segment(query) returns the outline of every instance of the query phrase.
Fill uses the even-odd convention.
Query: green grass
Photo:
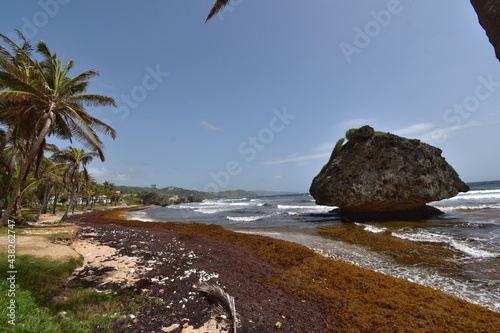
[[[123,308],[122,304],[133,296],[127,291],[116,295],[109,293],[99,293],[92,289],[83,287],[74,282],[67,282],[67,278],[76,267],[81,264],[82,260],[56,261],[28,256],[17,256],[15,263],[16,272],[15,277],[15,298],[8,295],[12,290],[8,280],[9,274],[8,259],[6,253],[0,253],[0,332],[26,333],[30,332],[37,333],[83,333],[92,332],[95,327],[99,326],[106,331],[111,330],[115,318],[128,310]],[[11,299],[15,299],[15,325],[8,324],[9,304]],[[60,315],[63,311],[65,315]]]

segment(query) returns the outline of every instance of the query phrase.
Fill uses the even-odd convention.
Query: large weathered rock
[[[349,141],[342,145],[342,138],[336,146],[329,161],[314,179],[310,188],[310,193],[315,199],[317,204],[339,207],[342,216],[347,219],[366,220],[388,220],[395,219],[412,220],[426,218],[441,211],[426,205],[427,203],[452,197],[469,190],[468,186],[461,180],[456,172],[441,155],[442,150],[415,139],[408,139],[387,133],[376,132],[368,125],[356,130],[350,130],[346,134]]]

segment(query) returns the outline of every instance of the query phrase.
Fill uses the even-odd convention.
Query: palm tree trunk
[[[50,188],[51,186],[49,182],[47,181],[46,180],[43,196],[42,203],[40,208],[37,213],[36,220],[38,221],[40,217],[41,214],[46,213],[48,204],[48,199],[50,192]]]
[[[93,211],[95,203],[97,202],[98,198],[97,194],[96,196],[91,198],[91,203],[90,210]]]
[[[59,198],[59,194],[60,192],[57,187],[54,187],[54,197],[52,213],[53,214],[55,215],[56,213],[57,202]]]
[[[62,218],[61,217],[61,221],[67,221],[69,214],[70,209],[76,204],[76,191],[78,184],[78,167],[74,165],[74,170],[72,174],[71,181],[72,179],[72,188],[69,203],[65,212]],[[73,214],[74,212],[74,207],[73,209]]]
[[[0,222],[2,219],[2,209],[3,209],[8,196],[14,174],[14,166],[16,150],[16,147],[13,147],[12,151],[12,155],[9,162],[7,178],[6,181],[5,186],[0,196]],[[0,225],[2,225],[1,222]]]
[[[13,134],[14,129],[13,127],[9,127],[9,128],[5,134],[0,145],[0,152],[2,152],[5,148],[10,140]]]
[[[11,199],[5,213],[0,222],[0,225],[6,225],[9,217],[13,213],[15,208],[15,204],[20,201],[21,188],[23,180],[24,180],[32,166],[32,164],[39,152],[52,124],[53,114],[52,110],[56,104],[52,102],[50,107],[45,113],[42,120],[43,125],[35,141],[29,150],[26,160],[22,164],[21,171],[19,177],[15,183],[13,189]],[[22,223],[22,219],[18,222]]]

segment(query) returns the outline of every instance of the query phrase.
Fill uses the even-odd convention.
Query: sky
[[[75,63],[71,76],[90,69],[98,69],[100,76],[91,80],[90,92],[114,97],[118,108],[88,108],[88,112],[117,129],[116,140],[104,136],[106,161],[95,160],[87,167],[98,182],[110,181],[118,185],[167,187],[174,186],[205,191],[220,191],[233,189],[307,192],[313,178],[327,161],[335,144],[350,128],[369,125],[378,130],[418,139],[442,149],[445,158],[466,182],[500,179],[500,154],[497,148],[500,137],[500,64],[468,0],[373,0],[369,1],[325,0],[292,1],[288,0],[232,0],[224,11],[205,23],[213,1],[157,0],[53,0],[21,1],[7,0],[2,2],[0,33],[12,36],[15,29],[21,30],[34,44],[43,39],[52,51]],[[77,143],[51,141],[63,148]]]

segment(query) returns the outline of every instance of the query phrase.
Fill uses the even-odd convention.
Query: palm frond
[[[222,314],[226,315],[232,326],[233,333],[236,333],[237,325],[238,321],[234,298],[217,285],[211,284],[203,284],[195,286],[199,291],[204,293],[214,302],[216,311]]]
[[[117,106],[115,101],[113,98],[106,96],[94,94],[78,94],[80,95],[75,95],[68,97],[68,101],[77,102],[81,102],[88,106],[110,106],[115,107]]]
[[[209,21],[212,17],[222,10],[229,2],[229,0],[217,0],[213,6],[205,22]]]

